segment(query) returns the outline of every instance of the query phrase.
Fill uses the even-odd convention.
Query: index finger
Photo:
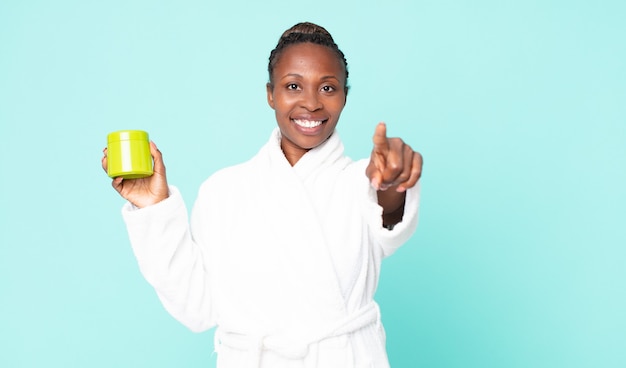
[[[386,134],[386,125],[384,122],[380,122],[377,126],[375,130],[374,137],[373,135],[374,151],[381,153],[385,153],[389,151],[389,145],[388,140]]]

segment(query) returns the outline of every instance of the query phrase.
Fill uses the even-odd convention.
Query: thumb
[[[377,190],[377,191],[381,189],[383,181],[383,176],[381,171],[377,169],[369,169],[367,171],[372,187]]]

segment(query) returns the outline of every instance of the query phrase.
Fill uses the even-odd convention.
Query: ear
[[[266,85],[267,101],[269,106],[273,109],[275,108],[273,96],[273,86],[271,83],[267,83]]]

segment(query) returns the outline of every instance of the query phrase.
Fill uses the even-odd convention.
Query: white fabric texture
[[[203,331],[217,325],[215,336],[219,368],[243,367],[300,368],[323,367],[389,367],[378,306],[373,299],[378,282],[382,259],[391,254],[410,237],[416,228],[419,197],[419,185],[407,190],[404,217],[391,231],[382,226],[382,209],[365,173],[368,160],[354,162],[344,155],[343,146],[336,132],[320,146],[307,152],[292,168],[280,148],[280,131],[275,129],[266,145],[250,161],[218,171],[201,185],[189,222],[184,202],[176,187],[170,187],[170,198],[140,210],[127,203],[122,210],[133,249],[144,277],[155,289],[166,310],[179,321],[194,331]]]

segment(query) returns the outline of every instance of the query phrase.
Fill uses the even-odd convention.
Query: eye
[[[295,83],[290,83],[288,84],[287,84],[286,88],[289,90],[298,90],[299,86]]]
[[[336,90],[335,87],[328,85],[321,87],[322,92],[330,93],[335,91]]]

